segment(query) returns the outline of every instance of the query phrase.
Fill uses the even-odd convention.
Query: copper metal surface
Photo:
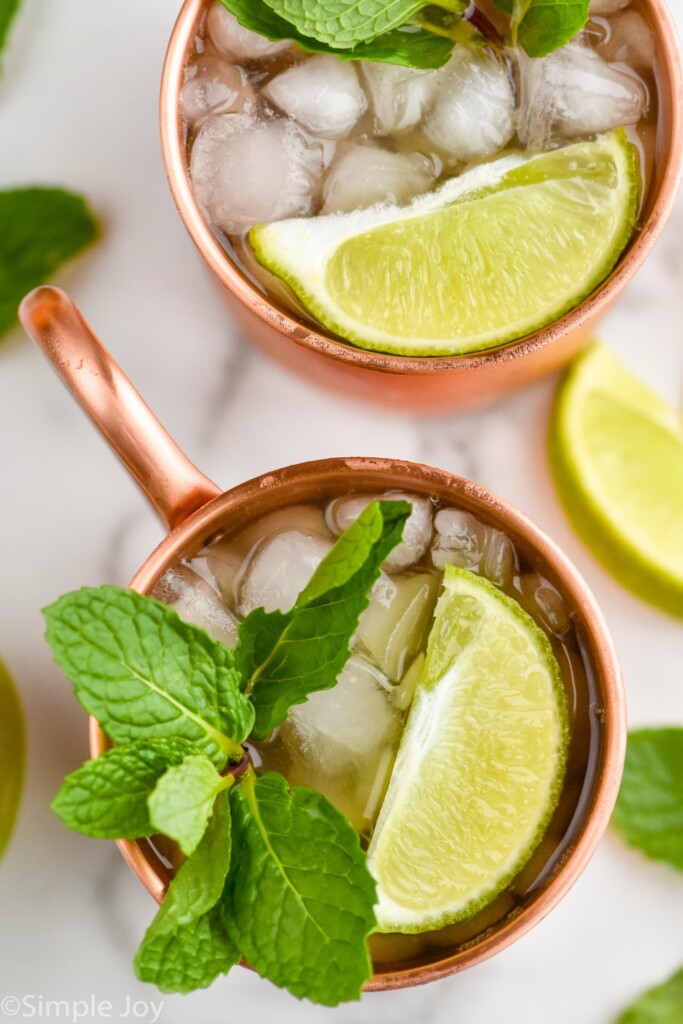
[[[565,895],[588,862],[609,821],[618,790],[625,749],[626,728],[623,690],[618,662],[605,622],[584,580],[555,544],[533,523],[499,497],[472,482],[428,466],[378,458],[334,459],[292,466],[263,475],[222,494],[183,455],[100,344],[64,292],[43,287],[26,298],[21,309],[22,323],[53,364],[97,427],[111,443],[164,521],[175,527],[141,567],[130,584],[141,593],[149,593],[166,570],[179,559],[192,557],[219,530],[231,531],[276,508],[350,490],[378,491],[397,488],[429,496],[468,510],[507,533],[520,551],[560,592],[574,618],[595,677],[599,715],[599,743],[596,763],[586,775],[591,788],[574,840],[552,873],[514,914],[468,944],[449,951],[435,950],[429,964],[392,970],[380,965],[366,989],[381,990],[420,984],[466,968],[504,948],[539,922]],[[148,842],[119,841],[123,857],[153,897],[160,902],[173,874]],[[96,757],[110,744],[94,719],[90,721],[91,754]]]
[[[600,318],[648,256],[672,208],[683,167],[683,61],[675,26],[664,0],[641,0],[654,26],[658,65],[659,125],[655,168],[639,227],[611,275],[579,306],[541,331],[498,349],[469,356],[419,358],[370,352],[346,344],[320,328],[316,331],[293,318],[286,308],[274,305],[239,269],[216,238],[192,192],[189,179],[185,137],[178,101],[185,67],[210,0],[185,0],[169,43],[161,85],[160,112],[162,149],[171,191],[186,228],[210,269],[233,298],[232,312],[247,337],[291,369],[321,385],[387,406],[421,411],[478,406],[561,367],[583,346]]]

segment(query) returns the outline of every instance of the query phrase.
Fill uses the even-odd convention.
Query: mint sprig
[[[271,40],[291,40],[308,53],[332,53],[343,60],[369,60],[422,69],[435,69],[446,63],[456,41],[464,41],[465,35],[457,30],[457,21],[462,25],[469,5],[461,0],[442,0],[427,5],[421,0],[394,0],[390,3],[371,0],[361,3],[355,0],[220,0],[241,25]],[[495,5],[510,17],[510,40],[524,49],[528,56],[540,57],[564,45],[584,26],[588,18],[589,0],[494,0]],[[488,43],[502,45],[496,30],[480,14],[476,24],[488,25]],[[443,22],[444,11],[449,17],[449,28],[444,31]]]
[[[257,779],[250,767],[237,781],[229,766],[244,758],[242,743],[250,734],[261,739],[285,718],[289,707],[316,691],[333,686],[349,655],[349,642],[385,558],[400,541],[411,508],[407,502],[373,502],[336,542],[288,614],[255,609],[239,626],[237,650],[231,651],[157,601],[118,587],[86,588],[64,596],[46,610],[47,637],[82,706],[97,718],[118,746],[68,777],[53,806],[67,826],[94,837],[137,838],[160,832],[175,840],[186,856],[134,960],[138,976],[167,992],[186,992],[208,985],[244,955],[262,974],[298,995],[330,1006],[358,996],[372,969],[366,941],[374,926],[375,887],[353,827],[321,794],[291,788],[277,772]]]

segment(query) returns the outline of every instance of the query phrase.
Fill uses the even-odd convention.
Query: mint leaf
[[[298,996],[330,1006],[359,997],[363,983],[373,972],[366,941],[374,926],[375,883],[368,871],[359,839],[349,822],[320,794],[300,788],[289,788],[283,777],[274,772],[258,778],[249,771],[231,794],[233,821],[233,860],[223,899],[223,918],[227,932],[248,961],[260,974]]]
[[[19,8],[20,0],[0,0],[0,51],[2,51],[6,43],[11,24]]]
[[[228,793],[221,793],[218,798],[207,829],[195,853],[181,865],[170,885],[163,902],[135,957],[136,972],[141,980],[153,982],[166,992],[189,992],[208,985],[221,973],[226,973],[240,958],[239,952],[226,934],[219,911],[214,910],[222,894],[230,864],[231,844],[231,821]]]
[[[403,24],[425,4],[422,0],[336,0],[266,0],[269,7],[288,22],[292,24],[304,35],[332,45],[338,49],[346,49],[381,35]]]
[[[52,276],[61,265],[91,244],[96,238],[99,230],[96,220],[81,197],[65,191],[49,188],[24,188],[0,191],[0,335],[15,325],[19,303],[26,293]],[[2,31],[2,22],[0,18],[0,42]]]
[[[231,824],[229,794],[224,791],[217,799],[207,828],[195,852],[181,865],[172,881],[148,933],[172,932],[191,923],[210,911],[218,902],[222,894],[230,864],[231,850]]]
[[[589,0],[494,0],[495,6],[511,16],[513,35],[528,55],[535,58],[544,56],[564,45],[583,28],[588,19]]]
[[[243,756],[240,744],[250,732],[254,716],[253,708],[240,692],[232,652],[199,629],[182,621],[174,610],[157,601],[122,588],[105,586],[98,588],[84,588],[64,596],[45,610],[47,636],[56,660],[74,686],[76,697],[87,712],[95,716],[109,736],[118,743],[141,738],[183,737],[196,745],[221,769],[229,758],[237,760]]]
[[[679,1024],[683,1019],[683,967],[663,983],[648,990],[620,1015],[615,1024]]]
[[[272,10],[264,0],[221,0],[224,6],[233,13],[241,25],[273,41],[289,39],[297,43],[307,53],[331,53],[344,60],[370,60],[423,69],[432,69],[440,67],[448,60],[453,48],[453,41],[439,36],[416,25],[402,25],[368,42],[361,43],[350,49],[339,49],[332,45],[302,34],[295,26]]]
[[[266,612],[262,609],[253,610],[239,626],[236,662],[242,676],[245,695],[250,697],[256,712],[253,735],[257,739],[264,739],[285,719],[291,706],[304,701],[312,692],[333,686],[349,655],[349,641],[357,626],[359,617],[369,602],[369,590],[379,575],[381,566],[389,553],[401,541],[404,524],[412,508],[407,502],[379,501],[370,503],[354,523],[341,535],[289,612]]]
[[[229,938],[222,923],[220,913],[217,909],[174,931],[148,931],[134,959],[135,971],[139,980],[154,983],[163,993],[179,993],[186,994],[200,988],[206,988],[221,974],[226,973],[240,958],[239,952]]]
[[[624,773],[612,821],[627,841],[651,858],[665,861],[683,872],[683,728],[640,729],[629,732]]]
[[[203,836],[218,792],[233,784],[232,778],[223,779],[217,772],[211,761],[203,754],[190,754],[178,765],[171,767],[160,779],[148,800],[149,815],[156,831],[176,841],[187,857],[193,853]]]
[[[51,806],[67,827],[92,837],[112,839],[137,838],[154,834],[157,830],[151,822],[147,802],[158,781],[172,765],[179,765],[193,748],[186,740],[169,738],[136,741],[110,750],[93,760],[87,762],[78,770],[67,777]]]

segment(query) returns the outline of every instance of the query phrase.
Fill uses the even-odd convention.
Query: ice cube
[[[287,217],[302,216],[313,212],[319,181],[323,168],[322,148],[316,143],[311,143],[294,123],[281,120],[258,121],[246,114],[223,114],[209,118],[202,126],[192,148],[191,163],[192,184],[198,200],[205,207],[212,222],[228,234],[241,234],[257,223],[276,221]]]
[[[513,545],[509,538],[499,530],[491,529],[488,532],[486,549],[481,570],[483,574],[493,583],[501,587],[506,586],[511,580],[513,571],[516,567],[516,557]]]
[[[505,146],[514,134],[514,92],[508,71],[502,61],[485,53],[457,45],[452,56],[439,78],[435,104],[425,119],[424,132],[438,149],[446,155],[449,161],[466,163],[490,156]]]
[[[353,759],[366,756],[392,741],[398,731],[399,717],[391,702],[391,687],[381,672],[363,657],[352,655],[348,660],[336,683],[331,689],[313,693],[304,704],[294,706],[290,711],[289,718],[308,756],[312,756],[329,772],[343,771]]]
[[[296,120],[299,125],[311,133],[333,139],[344,137],[351,130],[367,107],[367,101],[352,63],[343,61],[331,55],[320,54],[311,57],[279,74],[268,83],[263,90],[264,95],[278,108]]]
[[[590,16],[609,16],[622,9],[629,3],[629,0],[590,0],[589,12]]]
[[[234,611],[236,606],[235,584],[244,561],[244,554],[233,545],[231,541],[222,540],[212,545],[205,553],[205,563],[209,574],[215,581],[218,589],[224,601],[229,608]]]
[[[279,610],[285,612],[290,610],[329,550],[332,542],[319,536],[296,530],[288,530],[264,539],[258,542],[248,559],[236,584],[238,613],[244,616],[257,607],[263,607],[267,611]]]
[[[262,516],[231,539],[232,543],[246,555],[258,541],[271,535],[285,531],[292,530],[318,535],[329,540],[332,535],[327,525],[324,513],[314,505],[291,505]]]
[[[191,75],[184,84],[180,96],[181,107],[185,121],[192,127],[197,127],[212,114],[235,112],[239,113],[252,111],[255,100],[253,89],[249,84],[247,74],[242,68],[228,64],[216,57],[204,56],[190,68]]]
[[[237,620],[225,606],[218,595],[204,579],[187,566],[180,565],[171,569],[163,576],[154,589],[152,596],[174,608],[182,619],[202,628],[214,639],[232,648],[237,644]]]
[[[432,550],[432,562],[436,568],[442,570],[450,564],[474,571],[479,570],[487,550],[487,527],[468,512],[452,509],[443,509],[436,513],[434,523],[437,534]]]
[[[429,546],[432,534],[432,505],[428,499],[398,491],[390,491],[379,495],[361,496],[337,499],[328,507],[327,520],[333,531],[338,534],[345,530],[353,523],[368,504],[374,500],[406,501],[412,505],[412,512],[405,524],[403,534],[403,541],[390,553],[383,566],[387,572],[401,571],[414,565],[423,557]]]
[[[345,212],[383,202],[402,204],[409,202],[412,197],[426,191],[434,181],[435,171],[432,160],[419,153],[397,153],[376,147],[349,145],[337,160],[328,174],[323,185],[323,201],[322,213]]]
[[[235,16],[217,1],[212,6],[207,17],[207,33],[212,43],[221,54],[241,60],[257,59],[271,56],[291,46],[291,42],[287,40],[272,41],[240,25]]]
[[[655,44],[653,32],[639,13],[633,10],[626,10],[611,21],[609,38],[600,46],[600,55],[609,61],[623,63],[636,70],[642,71],[653,66],[655,55]]]
[[[412,69],[378,62],[361,62],[360,67],[371,100],[375,125],[375,134],[388,135],[417,125],[434,96],[439,76],[438,71]]]
[[[370,604],[361,617],[355,639],[391,681],[400,680],[408,663],[426,642],[441,581],[439,576],[427,573],[389,578],[384,573],[371,592]]]
[[[565,601],[552,584],[537,573],[526,573],[521,577],[520,584],[525,609],[550,632],[558,636],[562,636],[567,633],[571,626],[571,616]]]
[[[591,49],[573,42],[543,58],[529,58],[519,52],[520,94],[518,133],[522,142],[530,147],[542,148],[554,142],[605,132],[613,128],[637,123],[646,108],[647,94],[642,82],[634,73],[605,61]]]

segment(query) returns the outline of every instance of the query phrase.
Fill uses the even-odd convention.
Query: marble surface
[[[165,1024],[213,1024],[225,1020],[305,1022],[460,1024],[608,1024],[640,990],[670,973],[683,959],[681,880],[668,867],[648,862],[609,834],[569,897],[534,931],[491,962],[426,988],[375,996],[331,1012],[297,1002],[243,969],[203,994],[165,998],[134,980],[130,958],[154,910],[113,846],[68,833],[48,808],[61,779],[86,757],[85,720],[44,644],[40,608],[63,592],[83,584],[125,583],[163,533],[132,483],[34,349],[17,330],[0,350],[0,455],[4,543],[0,651],[17,679],[27,714],[29,747],[27,784],[16,835],[0,868],[0,996],[30,999],[14,1018],[56,1016],[46,1000],[109,1000],[109,1019],[159,1019]],[[156,107],[161,63],[179,0],[41,3],[25,0],[0,86],[0,187],[32,181],[66,185],[86,193],[105,224],[103,242],[61,278],[159,416],[196,464],[225,487],[273,467],[323,456],[373,454],[425,461],[470,477],[507,497],[549,532],[583,571],[603,607],[623,661],[631,725],[683,722],[680,681],[683,647],[681,627],[626,593],[604,573],[571,532],[551,488],[544,455],[544,432],[555,380],[546,381],[482,413],[422,420],[379,412],[316,391],[268,362],[239,337],[173,208],[160,159]],[[671,401],[680,402],[682,377],[683,199],[656,251],[602,327],[600,336]],[[71,1012],[93,1022],[104,1014],[76,1003]],[[0,1019],[10,1019],[15,1004],[0,1004]],[[683,0],[673,0],[678,23],[683,27]]]

